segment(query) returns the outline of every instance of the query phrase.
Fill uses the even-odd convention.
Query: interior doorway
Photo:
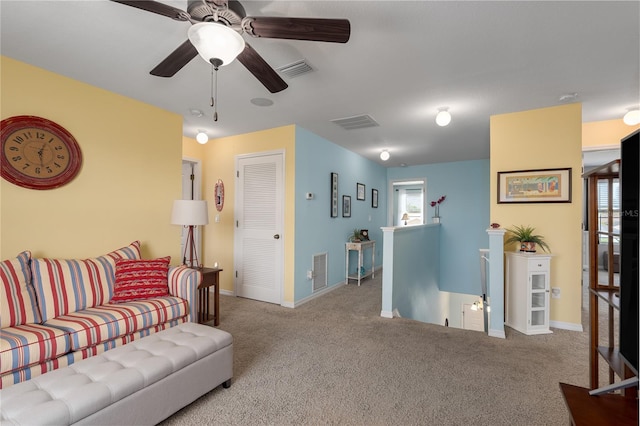
[[[586,179],[583,179],[582,231],[582,266],[583,272],[582,276],[583,296],[581,299],[583,308],[588,306],[589,262],[590,257],[589,246],[589,224],[588,215],[589,197]],[[595,168],[606,164],[620,158],[620,146],[608,146],[595,149],[586,149],[582,151],[583,174]],[[602,282],[606,282],[605,276],[608,275],[603,261],[604,257],[604,251],[607,250],[608,241],[602,241],[602,244],[598,244],[598,274],[603,276]],[[603,195],[603,199],[597,203],[605,205],[604,201],[608,198],[608,187],[603,180],[603,185],[598,187],[598,191]],[[612,192],[613,204],[619,208],[619,187],[617,182]],[[598,221],[599,225],[606,226],[605,222]],[[618,248],[618,241],[614,241],[614,247]],[[614,271],[614,278],[618,279],[618,273]],[[598,207],[599,214],[602,209]],[[614,222],[614,226],[618,225]]]
[[[388,226],[403,226],[420,225],[426,223],[426,178],[413,178],[415,179],[393,180],[389,182],[389,192],[391,201],[388,206]]]

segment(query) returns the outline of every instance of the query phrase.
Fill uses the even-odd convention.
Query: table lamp
[[[199,266],[196,247],[194,237],[194,227],[208,224],[208,209],[206,200],[175,200],[173,206],[171,220],[172,224],[188,227],[188,231],[183,254],[183,264],[193,268]],[[187,251],[189,251],[188,264],[187,261]]]

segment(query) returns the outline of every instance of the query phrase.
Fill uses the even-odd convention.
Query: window
[[[388,220],[389,226],[401,226],[421,225],[425,223],[426,205],[426,178],[409,178],[411,179],[395,180],[390,181],[389,192],[392,196],[392,200],[388,203]],[[406,212],[407,216],[406,225],[403,217]]]
[[[604,244],[608,243],[609,224],[610,218],[612,222],[613,244],[619,244],[620,220],[620,187],[618,177],[611,179],[599,179],[597,183],[598,197],[598,221],[599,243]],[[609,213],[608,208],[610,195],[612,211]]]
[[[418,225],[423,224],[423,191],[419,188],[404,188],[400,189],[399,200],[399,207],[398,211],[401,219],[405,212],[408,215],[407,225]]]

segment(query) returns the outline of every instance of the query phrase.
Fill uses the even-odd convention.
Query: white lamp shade
[[[207,202],[204,200],[175,200],[173,206],[171,219],[171,223],[177,225],[183,225],[187,226],[192,225],[204,225],[208,224],[208,211]]]
[[[451,121],[451,115],[448,111],[444,110],[440,110],[436,116],[436,123],[440,126],[447,126]]]
[[[640,109],[632,109],[634,110],[630,110],[624,115],[623,120],[626,125],[633,126],[639,124],[640,124]]]
[[[244,40],[240,34],[234,30],[222,24],[210,22],[203,22],[192,25],[188,31],[188,37],[190,41],[195,47],[202,58],[208,63],[214,58],[222,60],[222,66],[229,64],[244,50],[245,46]]]

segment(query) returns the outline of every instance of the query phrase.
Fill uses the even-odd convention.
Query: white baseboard
[[[558,321],[554,321],[552,319],[549,323],[550,327],[567,330],[572,331],[583,332],[583,326],[580,324],[570,323]]]
[[[295,308],[316,298],[324,295],[344,285],[346,285],[344,281],[333,285],[324,289],[318,291],[305,298],[302,299],[296,302],[285,302],[281,304],[281,306],[291,308]]]
[[[345,284],[346,283],[342,282],[329,287],[328,287],[313,294],[297,302],[281,302],[280,306],[288,308],[295,308],[299,306],[325,294]],[[236,296],[235,291],[223,290],[221,288],[220,293],[221,295],[232,296]],[[214,289],[210,289],[211,292]]]

